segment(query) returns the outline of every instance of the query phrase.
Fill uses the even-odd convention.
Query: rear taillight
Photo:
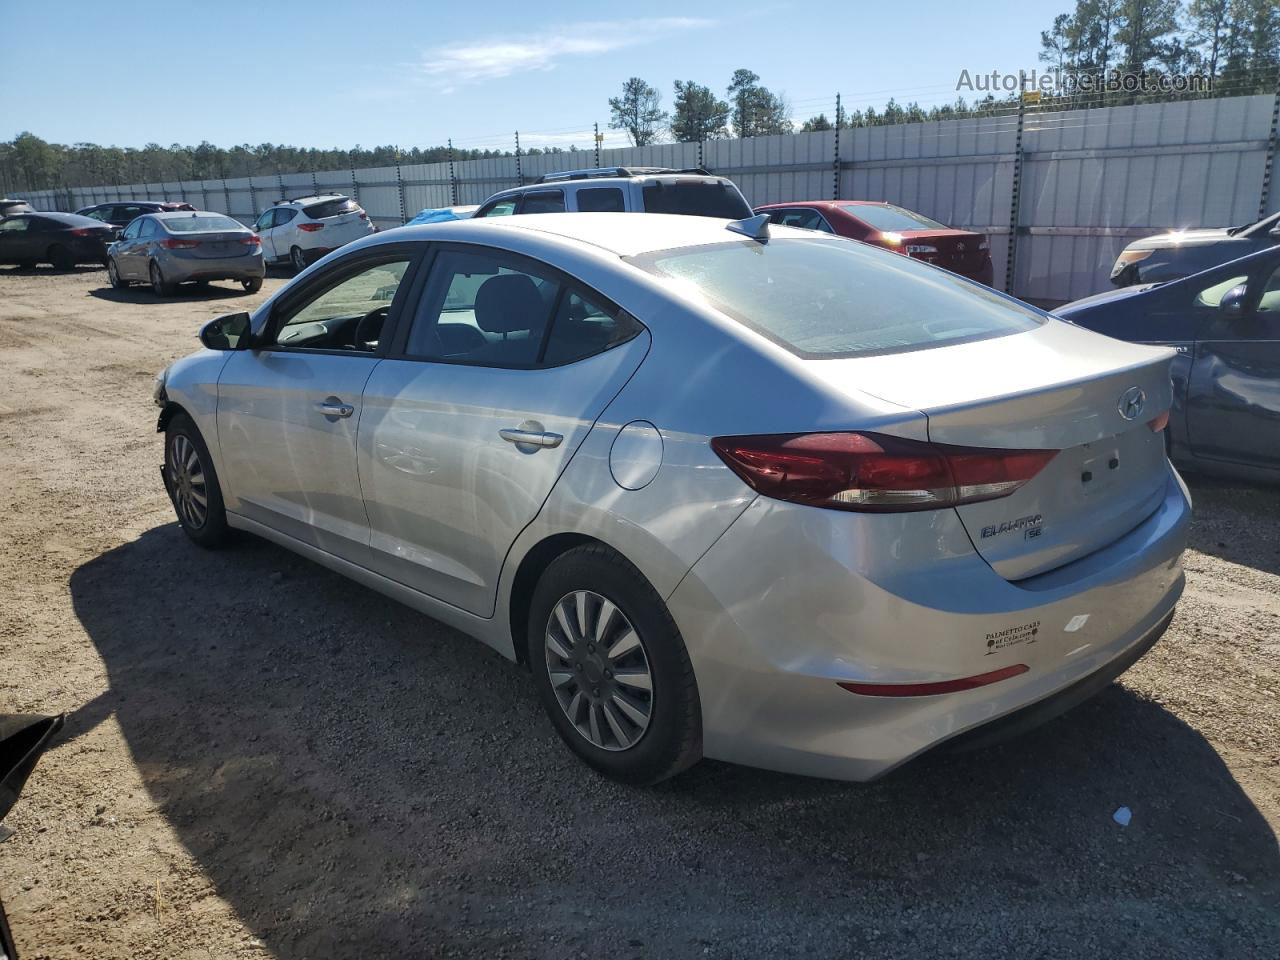
[[[252,234],[240,238],[240,242],[246,245],[255,246],[260,244],[260,237],[256,234]]]
[[[192,238],[168,237],[160,240],[160,246],[169,250],[192,249],[200,247],[200,240]]]
[[[936,444],[873,433],[845,432],[721,437],[712,439],[713,449],[738,476],[759,493],[777,499],[826,508],[870,512],[897,512],[935,509],[1007,497],[1033,477],[1057,454],[1057,450],[1013,450]]]
[[[98,227],[79,227],[70,230],[70,235],[78,237],[83,237],[105,235],[109,230]]]
[[[1159,416],[1151,420],[1146,423],[1152,432],[1158,433],[1162,431],[1167,427],[1169,420],[1169,412],[1167,411]]]
[[[299,229],[306,232],[313,232],[318,231],[324,228],[324,224],[317,222],[310,222],[306,223],[299,224]]]

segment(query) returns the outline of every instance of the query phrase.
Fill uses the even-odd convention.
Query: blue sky
[[[1065,0],[1029,0],[999,9],[949,2],[780,2],[740,0],[733,5],[556,3],[539,5],[501,0],[466,3],[238,2],[191,3],[10,0],[5,15],[6,52],[0,60],[0,140],[27,129],[48,140],[140,146],[146,142],[283,143],[305,146],[435,145],[453,136],[456,145],[509,147],[511,131],[521,129],[523,146],[588,144],[593,121],[607,128],[607,99],[633,74],[655,84],[669,109],[673,79],[694,79],[722,94],[734,68],[750,67],[770,89],[786,93],[798,118],[833,109],[837,89],[851,106],[882,105],[890,96],[927,105],[953,99],[958,72],[1013,72],[1038,66],[1039,33],[1069,5]],[[622,133],[611,133],[607,145],[626,142]]]

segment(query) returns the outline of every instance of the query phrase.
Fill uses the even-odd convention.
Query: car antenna
[[[750,238],[764,243],[770,239],[768,227],[770,222],[768,214],[760,214],[744,219],[730,222],[727,226],[728,230],[742,234]]]

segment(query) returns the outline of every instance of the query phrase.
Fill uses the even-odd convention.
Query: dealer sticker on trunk
[[[1012,646],[1027,643],[1035,643],[1038,634],[1041,621],[1037,620],[1029,623],[992,632],[986,634],[987,656]]]

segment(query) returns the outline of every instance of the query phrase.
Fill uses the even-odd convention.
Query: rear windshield
[[[358,211],[360,207],[355,201],[348,198],[340,198],[312,204],[303,208],[303,212],[312,219],[322,219]]]
[[[215,231],[240,231],[245,228],[238,222],[228,217],[214,215],[212,216],[197,216],[177,218],[165,218],[162,222],[165,228],[170,232],[179,233]]]
[[[880,231],[891,231],[933,229],[950,229],[943,224],[907,209],[891,205],[844,205],[844,210]]]
[[[646,212],[703,216],[737,220],[752,217],[752,210],[734,185],[719,181],[686,179],[688,180],[661,181],[643,186],[644,207]]]
[[[1045,322],[1042,317],[986,288],[921,262],[853,241],[814,239],[733,242],[660,251],[628,259],[642,269],[677,282],[679,287],[800,356],[808,358],[847,357],[908,351],[989,338],[1030,330]]]

